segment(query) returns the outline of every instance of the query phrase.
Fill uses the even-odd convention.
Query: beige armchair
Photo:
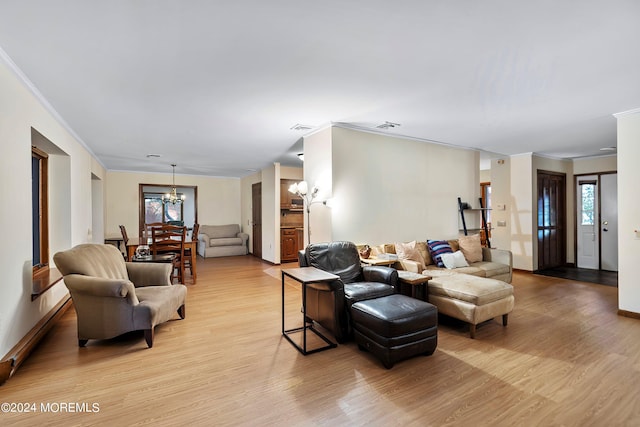
[[[77,315],[78,335],[79,346],[84,347],[89,339],[107,339],[135,330],[143,330],[146,342],[149,348],[153,347],[154,331],[155,326],[171,319],[177,311],[181,319],[185,317],[186,286],[180,284],[172,285],[170,281],[171,264],[157,263],[139,263],[125,262],[119,250],[112,245],[90,244],[82,244],[68,250],[54,254],[54,262],[64,277],[64,282],[70,292]]]

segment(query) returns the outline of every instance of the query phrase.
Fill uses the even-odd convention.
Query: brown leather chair
[[[181,318],[185,318],[185,303],[187,291],[185,285],[172,285],[169,279],[171,268],[171,264],[125,262],[119,250],[112,245],[82,244],[71,249],[56,253],[53,260],[64,277],[64,283],[70,292],[77,315],[78,340],[79,346],[84,347],[89,339],[106,339],[115,337],[130,331],[143,330],[146,342],[149,348],[153,347],[154,327],[175,317],[176,311]]]
[[[328,283],[323,283],[307,286],[306,311],[308,319],[316,322],[332,332],[338,342],[344,342],[350,337],[351,331],[349,309],[355,302],[382,297],[396,293],[398,288],[398,275],[395,269],[382,266],[368,266],[362,267],[358,251],[354,243],[342,241],[312,244],[303,251],[299,251],[299,263],[301,267],[311,266],[338,275],[341,279]]]

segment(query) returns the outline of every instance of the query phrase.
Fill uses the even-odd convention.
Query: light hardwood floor
[[[514,275],[516,304],[506,329],[497,319],[479,326],[476,340],[469,339],[467,326],[450,320],[440,323],[438,348],[431,357],[421,356],[397,363],[390,371],[383,368],[380,362],[351,343],[304,357],[281,337],[280,269],[249,256],[198,260],[198,285],[190,286],[185,320],[174,320],[156,328],[154,347],[148,350],[141,333],[133,333],[113,340],[91,341],[85,349],[77,347],[75,313],[71,309],[6,385],[0,387],[0,402],[36,403],[36,413],[0,413],[0,425],[30,426],[45,425],[262,426],[266,425],[501,426],[607,426],[640,425],[640,320],[617,316],[617,288],[520,273]],[[55,409],[60,402],[99,405],[99,413],[41,413],[41,403]],[[293,283],[287,285],[287,328],[300,321],[300,292]]]

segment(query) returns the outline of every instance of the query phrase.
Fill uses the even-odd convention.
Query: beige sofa
[[[440,277],[444,275],[459,274],[467,274],[480,277],[496,279],[510,284],[512,280],[512,253],[507,250],[493,249],[482,247],[482,261],[470,263],[468,267],[464,267],[453,269],[440,268],[435,265],[430,255],[425,242],[416,241],[416,247],[425,261],[424,270],[419,262],[408,259],[398,260],[394,266],[397,270],[404,270],[427,275],[434,277]],[[387,253],[396,254],[395,244],[384,244],[372,248],[372,256],[382,253]],[[457,251],[459,248],[457,239],[448,241],[453,251]]]
[[[242,233],[238,224],[229,224],[227,225],[200,225],[198,237],[198,254],[205,258],[227,256],[246,255],[248,252],[248,234]]]
[[[438,312],[469,323],[470,338],[475,338],[477,325],[501,315],[503,326],[507,326],[509,313],[513,310],[515,301],[512,284],[512,255],[510,251],[475,247],[475,255],[477,259],[481,248],[482,261],[471,262],[468,267],[449,269],[437,267],[430,256],[425,242],[415,242],[415,248],[420,254],[426,265],[411,259],[399,259],[395,264],[395,268],[431,276],[428,282],[428,301],[438,307]],[[396,253],[396,245],[389,244],[374,247],[372,252],[375,256],[384,253]],[[449,244],[454,252],[459,249],[458,240],[450,240]],[[479,238],[476,243],[479,247]]]

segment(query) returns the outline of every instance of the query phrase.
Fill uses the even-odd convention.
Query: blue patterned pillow
[[[427,246],[430,254],[433,260],[437,267],[446,268],[441,258],[441,255],[447,253],[453,253],[452,249],[448,242],[444,240],[427,240]]]

